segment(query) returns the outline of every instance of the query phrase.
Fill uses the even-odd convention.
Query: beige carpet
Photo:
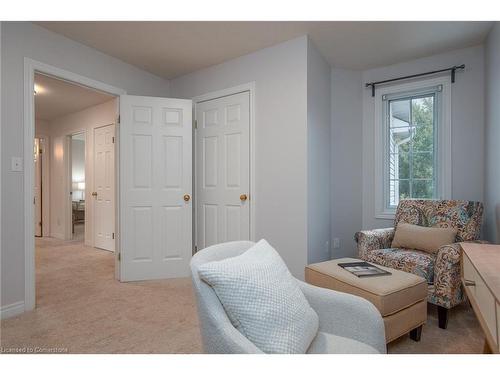
[[[194,298],[189,279],[176,279],[144,282],[120,283],[114,279],[114,255],[106,251],[83,246],[82,242],[65,242],[53,239],[36,239],[37,308],[31,312],[1,322],[1,344],[3,348],[20,347],[66,348],[70,353],[196,353],[202,351]]]
[[[36,263],[37,277],[37,307],[35,311],[2,321],[0,341],[2,348],[41,348],[73,353],[198,353],[202,351],[194,298],[189,279],[180,279],[127,283],[120,283],[114,279],[113,253],[86,247],[80,242],[65,242],[53,239],[37,239]],[[428,324],[424,327],[421,341],[417,343],[405,336],[389,345],[389,353],[482,353],[484,337],[471,309],[466,303],[452,311],[448,330],[442,330],[437,327],[437,310],[430,305]]]
[[[74,225],[73,240],[76,241],[84,241],[85,231],[85,224],[83,223],[79,223]]]

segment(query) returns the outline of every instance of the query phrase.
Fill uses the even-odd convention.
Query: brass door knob
[[[98,193],[97,195],[97,192],[92,192],[92,196],[97,197]]]
[[[242,194],[241,196],[240,194],[240,200],[242,201],[246,201],[248,198],[246,194]]]
[[[191,198],[189,194],[185,194],[183,197],[184,201],[188,202]]]

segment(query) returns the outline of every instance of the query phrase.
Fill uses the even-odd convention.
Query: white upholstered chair
[[[386,353],[384,323],[378,310],[368,301],[360,297],[321,288],[298,281],[303,292],[309,303],[319,316],[319,332],[311,344],[307,353],[313,354],[328,353]],[[191,266],[193,285],[196,295],[203,345],[205,353],[263,353],[259,349],[232,325],[225,311],[213,289],[198,277],[198,267],[205,263],[236,256],[241,254],[255,244],[249,241],[238,241],[219,244],[204,249],[196,253],[191,260]]]

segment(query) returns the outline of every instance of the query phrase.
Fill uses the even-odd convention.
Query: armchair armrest
[[[358,250],[358,254],[361,259],[366,259],[366,253],[372,250],[374,250],[386,248],[390,248],[392,241],[394,237],[395,229],[393,228],[385,228],[381,229],[376,229],[372,230],[360,231],[355,234],[355,241],[357,242]]]
[[[380,313],[376,307],[368,301],[360,297],[314,286],[301,281],[299,281],[300,287],[309,303],[319,316],[319,330],[328,333],[353,339],[362,342],[371,346],[381,353],[386,353],[385,332],[384,323]]]
[[[433,298],[435,299],[434,303],[449,309],[463,301],[463,294],[460,277],[460,256],[461,248],[459,243],[454,243],[452,244],[444,245],[439,248],[436,257],[434,271],[434,294]]]

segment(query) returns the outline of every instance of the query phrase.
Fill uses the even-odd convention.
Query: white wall
[[[307,189],[307,206],[308,220],[307,224],[308,254],[308,263],[316,263],[330,259],[330,146],[330,66],[321,55],[312,42],[308,39],[307,58],[307,176],[308,180]]]
[[[35,121],[35,137],[39,137],[48,135],[49,129],[48,131],[49,122],[46,120],[38,119],[38,117]]]
[[[128,94],[162,96],[169,96],[169,85],[167,81],[100,52],[30,23],[22,22],[2,22],[1,29],[2,108],[1,119],[2,127],[1,152],[2,172],[1,183],[2,217],[1,221],[2,233],[9,233],[9,236],[2,236],[1,293],[1,307],[24,301],[24,224],[23,173],[10,171],[10,157],[23,155],[23,76],[24,56],[127,90]]]
[[[493,242],[500,243],[500,23],[496,22],[488,37],[485,50],[486,82],[486,113],[485,146],[486,171],[485,172],[485,201],[486,205],[485,224],[485,231],[486,239]]]
[[[337,237],[340,241],[340,247],[332,250],[332,258],[347,257],[355,257],[357,253],[354,237],[355,232],[360,230],[362,226],[362,143],[363,138],[362,127],[362,72],[343,69],[332,68],[331,73],[331,208],[331,234],[332,240]]]
[[[452,198],[470,200],[483,201],[484,195],[484,132],[484,52],[483,45],[469,48],[457,50],[429,57],[380,68],[364,71],[362,75],[362,83],[381,80],[423,72],[445,68],[455,65],[466,64],[466,72],[458,72],[456,82],[452,86],[452,189]],[[371,89],[364,89],[363,96],[363,229],[392,226],[393,220],[375,219],[374,200],[374,98],[371,98]]]
[[[52,120],[48,127],[51,140],[51,188],[50,192],[51,236],[58,238],[68,238],[69,233],[65,233],[65,223],[70,221],[68,205],[69,200],[64,198],[68,189],[66,163],[70,160],[66,157],[67,147],[65,143],[68,135],[85,132],[85,151],[87,159],[85,166],[86,185],[85,196],[86,206],[85,239],[85,245],[93,246],[93,224],[94,202],[91,195],[93,184],[93,172],[94,164],[93,160],[94,144],[93,132],[95,128],[115,123],[118,111],[118,103],[115,98],[107,102]]]
[[[255,171],[256,195],[254,199],[256,219],[256,239],[265,238],[278,250],[295,276],[302,278],[307,260],[307,199],[306,194],[307,170],[307,38],[305,36],[180,77],[171,81],[171,92],[174,97],[188,98],[254,81],[256,86],[255,145]]]

